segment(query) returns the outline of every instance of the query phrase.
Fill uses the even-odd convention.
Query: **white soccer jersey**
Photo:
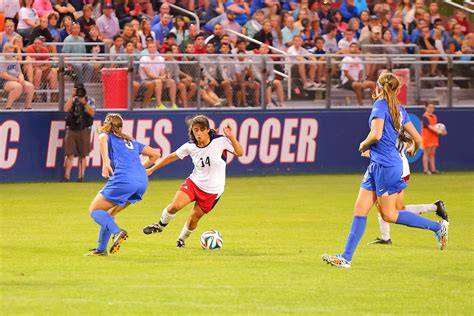
[[[198,147],[195,143],[189,142],[184,144],[175,151],[180,160],[190,155],[194,165],[193,173],[189,177],[200,189],[207,193],[216,194],[221,194],[224,192],[226,173],[226,168],[227,152],[234,153],[234,148],[230,140],[222,135],[216,135],[208,145],[202,148]]]

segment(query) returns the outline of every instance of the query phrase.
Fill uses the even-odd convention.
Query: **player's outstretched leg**
[[[184,248],[185,246],[185,242],[190,235],[195,231],[195,229],[191,230],[188,227],[188,223],[185,223],[179,236],[176,243],[178,249],[179,248]]]
[[[425,218],[419,215],[403,210],[399,212],[396,224],[401,224],[406,226],[424,229],[428,229],[434,232],[439,244],[440,249],[443,250],[446,248],[448,239],[448,229],[449,223],[443,219],[441,222],[436,222]]]
[[[143,228],[143,232],[146,234],[159,233],[163,231],[163,230],[173,218],[174,218],[175,214],[168,213],[168,207],[169,206],[165,207],[160,218],[159,222],[155,223],[154,223]]]

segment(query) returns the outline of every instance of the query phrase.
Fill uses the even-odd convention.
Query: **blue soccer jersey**
[[[146,171],[141,162],[140,157],[141,150],[146,146],[134,140],[125,140],[112,134],[108,134],[108,145],[109,157],[114,173],[110,180],[118,179],[125,180],[138,180],[147,181],[147,176]]]
[[[118,137],[112,134],[108,134],[108,145],[109,157],[114,174],[109,179],[107,183],[100,192],[106,199],[117,205],[123,206],[127,203],[134,203],[141,200],[147,188],[148,182],[146,171],[141,162],[140,157],[140,153],[143,149],[144,145],[134,140],[129,141]]]
[[[385,167],[401,165],[402,163],[396,144],[399,134],[395,128],[390,115],[388,104],[385,99],[378,100],[374,103],[371,114],[369,118],[369,128],[373,119],[380,118],[384,120],[384,124],[382,137],[377,143],[370,145],[371,155],[371,160],[380,164]],[[411,121],[405,109],[399,105],[399,108],[401,116],[401,124],[402,126]]]

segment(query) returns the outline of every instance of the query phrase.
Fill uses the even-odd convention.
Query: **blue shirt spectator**
[[[347,0],[341,5],[340,9],[343,19],[344,22],[348,22],[351,18],[356,17],[360,16],[359,15],[358,11],[355,5],[354,0]]]

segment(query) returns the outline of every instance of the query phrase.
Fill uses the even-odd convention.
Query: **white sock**
[[[160,220],[160,224],[163,226],[165,226],[174,218],[175,214],[172,214],[168,213],[167,208],[168,207],[165,207],[162,213]]]
[[[377,213],[377,216],[379,224],[381,234],[381,238],[384,240],[389,240],[390,238],[390,228],[389,223],[383,220],[380,214],[381,213]]]
[[[184,241],[197,229],[191,230],[189,230],[187,224],[188,223],[185,223],[182,230],[180,235],[179,235],[178,239],[180,239]]]
[[[408,211],[416,214],[420,214],[425,213],[431,211],[435,211],[437,210],[437,206],[434,204],[419,204],[415,205],[406,205],[406,211]]]

